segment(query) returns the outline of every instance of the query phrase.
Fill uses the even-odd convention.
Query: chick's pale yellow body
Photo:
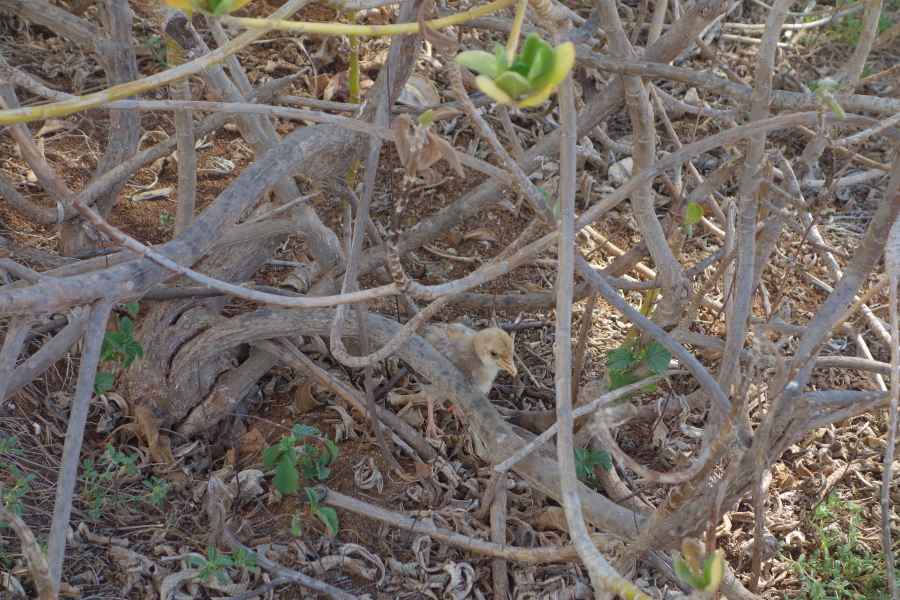
[[[514,376],[517,372],[514,360],[514,345],[510,336],[500,328],[490,328],[477,332],[461,324],[454,323],[431,326],[424,333],[423,338],[449,360],[483,393],[489,392],[493,381],[501,368]],[[434,400],[447,398],[435,384],[424,384],[424,389],[428,404],[428,421],[425,433],[432,438],[444,434],[434,423]],[[458,418],[463,416],[457,412]]]

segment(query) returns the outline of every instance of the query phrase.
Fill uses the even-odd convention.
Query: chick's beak
[[[501,357],[497,364],[501,368],[509,373],[510,375],[515,376],[517,373],[517,369],[514,362],[514,358],[511,356],[505,356]]]

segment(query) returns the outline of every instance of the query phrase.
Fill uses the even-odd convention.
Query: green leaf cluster
[[[556,86],[563,81],[573,66],[575,54],[574,45],[570,42],[566,42],[554,48],[544,41],[536,34],[532,32],[527,38],[522,47],[522,51],[510,61],[502,45],[495,43],[493,54],[482,51],[468,51],[460,53],[457,58],[459,63],[474,71],[481,73],[476,79],[476,84],[481,91],[500,103],[513,103],[522,107],[539,106],[556,90]]]
[[[816,535],[814,542],[816,549],[809,553],[803,552],[796,561],[788,560],[791,567],[797,574],[802,590],[802,597],[811,600],[850,600],[858,598],[873,600],[888,600],[890,596],[883,553],[871,553],[861,541],[858,526],[865,520],[860,516],[867,511],[865,507],[840,496],[836,490],[832,490],[827,497],[813,507],[809,514],[810,524]],[[846,524],[846,530],[834,526],[840,523]],[[896,576],[900,577],[900,569],[895,569]]]
[[[107,332],[102,343],[100,355],[101,360],[117,361],[121,363],[120,369],[128,368],[137,358],[142,358],[144,354],[142,345],[134,339],[134,327],[130,318],[122,317],[118,331]]]
[[[118,331],[111,331],[106,333],[103,340],[100,353],[100,360],[120,362],[120,371],[131,365],[136,359],[144,357],[144,351],[142,345],[134,339],[134,327],[130,318],[124,316],[120,322]],[[114,375],[107,372],[99,371],[95,374],[94,387],[95,391],[103,393],[110,390],[114,382]],[[136,316],[138,311],[138,302],[132,302],[125,305],[127,312],[132,316]]]
[[[324,449],[320,451],[305,441],[300,449],[295,445],[310,436],[319,436],[320,432],[315,428],[305,425],[296,425],[290,434],[283,436],[280,442],[265,449],[262,455],[265,470],[274,470],[273,484],[281,494],[292,494],[299,490],[300,486],[299,480],[301,472],[305,479],[326,479],[331,473],[329,466],[337,460],[339,453],[338,447],[330,440],[324,439]]]
[[[9,485],[8,480],[0,489],[0,499],[5,504],[7,509],[20,517],[22,514],[23,504],[22,500],[31,490],[30,483],[36,478],[36,474],[23,474],[16,465],[8,464],[6,467],[12,477],[12,485]],[[0,527],[9,527],[8,523],[4,521],[0,521]]]
[[[189,563],[200,567],[199,577],[204,581],[208,581],[214,574],[222,585],[228,584],[227,569],[234,567],[243,569],[254,574],[260,573],[256,553],[249,552],[242,548],[237,551],[232,551],[230,555],[222,553],[216,547],[209,547],[205,558],[194,554],[189,557]]]
[[[597,482],[593,475],[596,468],[601,467],[608,470],[612,468],[612,461],[607,451],[601,450],[591,451],[583,447],[575,447],[574,453],[577,478],[584,478],[587,485],[593,488],[597,486]]]
[[[120,479],[133,477],[139,473],[137,462],[140,456],[136,453],[129,455],[116,449],[111,443],[107,443],[106,451],[98,462],[106,462],[102,472],[98,470],[92,459],[88,458],[83,459],[81,477],[84,497],[91,503],[91,516],[96,519],[101,517],[103,509],[110,504],[117,505],[121,502],[130,499],[114,491]]]
[[[644,348],[639,350],[635,350],[635,341],[632,341],[622,347],[605,351],[608,358],[607,365],[611,379],[610,392],[638,381],[630,372],[640,363],[644,361],[654,374],[663,374],[667,369],[672,357],[670,352],[658,342],[654,341]],[[655,389],[655,384],[651,384],[647,389],[651,391]]]

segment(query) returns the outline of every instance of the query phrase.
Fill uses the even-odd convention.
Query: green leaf
[[[206,565],[207,561],[205,558],[194,555],[188,556],[189,564],[195,565],[202,566]]]
[[[571,70],[574,65],[575,53],[574,45],[570,42],[566,42],[556,47],[553,51],[553,56],[552,67],[548,68],[544,73],[531,81],[534,90],[541,89],[549,85],[555,86],[562,82]]]
[[[505,104],[513,101],[513,98],[504,90],[497,85],[489,76],[483,74],[476,77],[476,85],[480,91],[484,93],[497,102]]]
[[[532,81],[544,74],[553,67],[554,59],[554,49],[536,34],[532,33],[527,37],[523,47],[521,59],[523,63],[528,64],[527,78]]]
[[[299,424],[293,427],[292,432],[298,437],[295,439],[302,439],[308,436],[316,436],[320,434],[320,431],[314,427],[307,425]]]
[[[522,44],[521,57],[522,63],[531,64],[539,54],[541,44],[549,47],[536,33],[531,33],[526,38],[525,42]]]
[[[317,492],[314,488],[310,487],[306,487],[305,492],[309,500],[312,510],[317,509],[320,498]]]
[[[690,568],[681,555],[676,555],[673,564],[674,570],[679,580],[695,589],[698,587],[696,580]]]
[[[701,206],[695,203],[690,203],[686,210],[685,221],[685,226],[690,226],[698,222],[704,216],[704,212]]]
[[[128,340],[133,338],[134,329],[132,321],[127,317],[123,317],[119,327],[119,331],[126,336]]]
[[[574,450],[574,455],[577,477],[586,477],[593,469],[589,466],[590,460],[589,451],[583,447],[576,447]]]
[[[418,124],[424,128],[429,127],[434,122],[433,113],[433,109],[429,109],[417,117]]]
[[[136,317],[138,313],[139,307],[139,302],[135,301],[125,304],[126,310],[132,317]]]
[[[611,470],[613,466],[611,458],[608,452],[604,450],[600,450],[591,452],[591,462],[595,465],[600,466],[607,470]]]
[[[282,452],[282,449],[280,445],[274,445],[268,447],[263,450],[262,455],[265,470],[272,470],[279,459]]]
[[[98,392],[104,392],[108,391],[112,388],[114,381],[114,375],[106,372],[98,372],[95,374],[94,389]]]
[[[494,77],[498,76],[507,71],[509,67],[509,60],[503,46],[495,41],[494,48],[494,62],[496,70],[496,74]]]
[[[295,493],[299,488],[299,474],[295,466],[289,460],[281,460],[276,466],[274,470],[275,475],[273,479],[273,484],[280,493],[287,495]]]
[[[521,96],[528,94],[532,91],[532,85],[524,76],[514,71],[509,70],[494,79],[495,84],[508,94],[511,98],[515,99]]]
[[[654,341],[645,349],[643,359],[654,374],[664,374],[668,368],[672,355],[667,349],[658,342]]]
[[[291,533],[296,537],[302,537],[302,531],[300,528],[300,524],[299,520],[297,516],[291,519]]]
[[[529,64],[525,63],[520,57],[516,57],[513,61],[509,68],[509,70],[513,71],[527,78],[530,67]]]
[[[615,370],[624,371],[631,367],[636,360],[630,346],[605,351],[608,358],[607,367],[610,371]]]
[[[611,382],[609,390],[612,391],[638,381],[633,375],[617,370],[610,370],[609,373]]]
[[[711,593],[719,586],[724,577],[725,571],[725,564],[722,556],[718,551],[708,558],[703,567],[703,574],[704,584],[700,591]]]
[[[318,507],[313,513],[323,522],[331,535],[334,536],[338,532],[339,524],[336,512],[332,507]]]
[[[325,437],[324,443],[327,450],[328,460],[327,464],[330,464],[336,461],[338,458],[340,451],[337,445],[329,439]]]
[[[493,78],[500,75],[497,66],[497,61],[493,55],[483,51],[468,51],[460,53],[457,57],[459,64],[469,69]]]

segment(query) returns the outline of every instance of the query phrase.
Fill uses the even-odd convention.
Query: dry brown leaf
[[[473,239],[479,241],[499,242],[499,241],[495,234],[490,230],[484,227],[480,227],[467,232],[461,236],[465,240]]]
[[[250,430],[236,440],[236,448],[242,459],[252,456],[257,456],[261,457],[261,453],[268,445],[258,430],[254,428]]]
[[[311,379],[306,381],[303,385],[297,387],[294,392],[293,397],[294,406],[303,414],[311,411],[323,405],[324,403],[317,401],[313,394],[313,388],[315,381]]]
[[[163,470],[175,464],[176,460],[172,454],[170,447],[170,441],[168,437],[159,435],[159,428],[164,420],[156,417],[150,406],[145,404],[136,407],[135,412],[136,419],[147,442],[149,450],[155,462],[162,466]]]

